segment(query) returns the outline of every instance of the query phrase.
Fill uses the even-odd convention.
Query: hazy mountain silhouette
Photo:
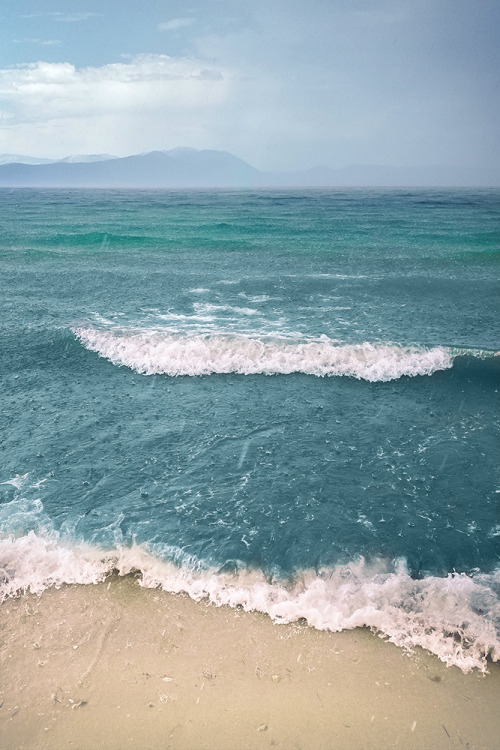
[[[318,167],[302,171],[275,173],[261,171],[229,153],[224,151],[179,148],[168,151],[156,151],[122,158],[100,155],[70,157],[56,162],[44,163],[0,163],[0,187],[162,188],[182,188],[319,187],[337,187],[358,186],[362,187],[445,186],[500,186],[500,175],[492,169],[489,175],[480,169],[436,166],[426,166],[409,168],[368,165],[352,165],[337,169]],[[34,162],[35,157],[23,157]],[[15,158],[4,155],[5,160]]]
[[[74,163],[68,161],[37,165],[19,164],[7,164],[0,166],[0,186],[57,187],[141,187],[145,188],[178,187],[214,187],[251,186],[261,184],[260,172],[242,160],[226,152],[209,150],[199,151],[192,149],[176,149],[166,152],[158,151],[132,156],[99,161]]]

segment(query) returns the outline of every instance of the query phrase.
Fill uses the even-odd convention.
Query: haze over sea
[[[93,584],[112,572],[141,571],[141,584],[268,613],[278,623],[305,618],[312,628],[337,630],[368,626],[404,648],[420,645],[466,671],[500,655],[499,386],[498,296],[500,193],[498,189],[426,189],[269,191],[1,190],[1,248],[2,456],[0,482],[0,578],[3,597],[67,583]]]

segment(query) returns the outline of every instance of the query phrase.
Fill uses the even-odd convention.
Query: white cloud
[[[210,122],[217,122],[217,112],[230,95],[232,83],[227,71],[210,67],[195,59],[143,54],[126,61],[95,67],[77,68],[68,62],[56,63],[38,62],[0,70],[0,110],[5,113],[0,122],[0,150],[32,152],[51,155],[60,147],[65,153],[107,151],[127,153],[188,143],[203,144],[203,133]]]
[[[169,21],[158,24],[158,29],[161,31],[170,31],[177,30],[181,28],[190,26],[195,23],[195,19],[187,17],[182,17],[180,18],[175,18]]]
[[[50,39],[30,38],[22,38],[20,39],[14,39],[12,43],[21,44],[34,44],[44,46],[56,46],[61,44],[61,40]]]
[[[203,105],[208,100],[212,103],[220,101],[227,94],[228,82],[220,70],[211,70],[198,61],[186,58],[172,58],[165,55],[138,55],[130,61],[79,69],[69,63],[49,63],[41,61],[0,70],[0,100],[10,106],[21,122],[32,118],[44,120],[78,114],[104,113],[142,109],[162,110],[167,106],[194,107]]]
[[[95,17],[100,17],[101,14],[93,12],[84,12],[68,13],[55,11],[53,12],[41,12],[21,15],[22,18],[34,18],[49,17],[59,22],[70,23],[85,21]]]
[[[91,12],[82,12],[80,13],[56,13],[52,14],[55,18],[55,20],[60,22],[71,23],[85,21],[95,17],[99,17],[102,15],[97,13]]]

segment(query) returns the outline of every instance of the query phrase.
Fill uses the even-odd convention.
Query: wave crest
[[[398,379],[403,376],[430,375],[438,370],[450,369],[453,364],[453,352],[446,347],[406,347],[395,344],[339,344],[325,336],[317,340],[303,339],[298,341],[284,338],[256,337],[240,334],[180,334],[150,330],[105,330],[89,326],[72,329],[76,336],[83,345],[116,365],[122,365],[144,375],[161,374],[172,376],[193,376],[217,374],[268,375],[300,373],[317,376],[346,376],[373,382],[382,382]]]

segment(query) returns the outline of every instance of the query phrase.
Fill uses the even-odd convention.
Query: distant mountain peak
[[[181,157],[187,155],[191,155],[197,153],[199,153],[199,149],[197,149],[190,147],[176,147],[176,148],[168,150],[162,152],[173,157]]]
[[[71,155],[57,161],[69,163],[79,163],[86,162],[84,163],[99,161],[105,161],[120,158],[113,155],[107,154],[91,154],[89,155]]]

